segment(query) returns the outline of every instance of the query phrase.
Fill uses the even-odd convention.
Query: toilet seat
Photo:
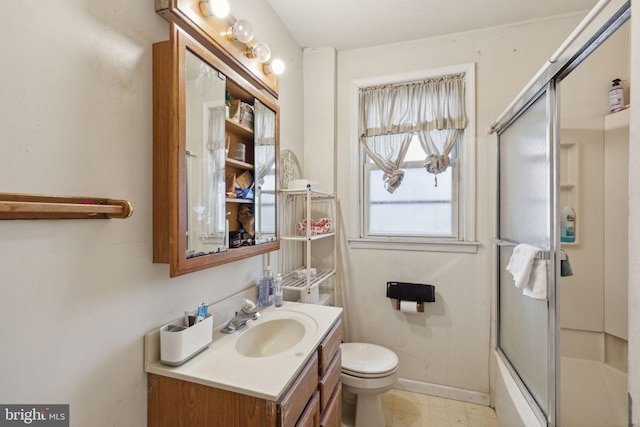
[[[384,347],[368,343],[344,343],[340,345],[342,356],[342,372],[347,375],[360,378],[378,378],[391,375],[398,370],[398,357],[394,352]]]

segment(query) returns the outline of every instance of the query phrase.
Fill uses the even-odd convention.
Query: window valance
[[[359,137],[367,137],[387,134],[410,133],[446,129],[465,129],[467,121],[465,113],[464,96],[465,85],[464,74],[444,76],[417,82],[402,83],[364,88],[360,89],[360,106]]]
[[[387,190],[392,194],[402,182],[404,172],[399,169],[403,161],[412,137],[416,133],[426,155],[424,163],[426,171],[435,175],[444,171],[450,164],[449,154],[454,148],[460,131],[466,127],[467,121],[465,111],[465,74],[448,75],[416,82],[409,82],[361,88],[359,94],[359,141],[372,160],[385,172],[383,177]]]

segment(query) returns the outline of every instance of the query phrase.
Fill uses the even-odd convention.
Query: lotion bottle
[[[610,112],[612,113],[621,110],[625,103],[624,98],[624,88],[620,85],[621,79],[614,79],[612,82],[612,87],[609,91]]]

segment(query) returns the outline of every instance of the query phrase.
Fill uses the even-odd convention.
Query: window
[[[396,123],[380,132],[374,144],[363,142],[361,137],[357,141],[358,163],[358,177],[360,192],[358,237],[350,240],[351,247],[464,252],[475,252],[477,248],[474,231],[475,191],[474,177],[475,171],[475,149],[472,137],[475,131],[474,114],[474,64],[416,73],[408,79],[406,75],[399,78],[393,76],[356,82],[353,95],[358,97],[358,115],[357,133],[362,136],[363,108],[362,88],[433,79],[456,74],[461,75],[464,82],[464,102],[467,120],[465,128],[453,131],[449,134],[450,143],[443,144],[439,137],[435,137],[436,144],[425,142],[424,128],[415,132],[415,120],[410,120],[412,128]],[[451,150],[436,176],[425,169],[425,162],[433,145],[437,146],[440,155],[444,146]],[[432,134],[439,134],[433,129],[425,129]],[[391,133],[395,139],[386,139]],[[384,118],[374,117],[381,122]]]
[[[417,137],[413,137],[401,168],[404,172],[403,182],[393,193],[389,193],[382,184],[384,172],[364,153],[364,177],[365,199],[364,222],[368,236],[439,237],[457,237],[457,197],[458,173],[457,148],[452,155],[453,159],[449,167],[435,177],[425,171],[424,164],[425,153],[420,146]]]

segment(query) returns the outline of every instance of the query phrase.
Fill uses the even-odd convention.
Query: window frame
[[[358,185],[358,197],[353,201],[352,218],[353,227],[349,244],[351,248],[360,249],[408,250],[475,253],[479,244],[475,240],[475,63],[470,63],[406,73],[367,78],[352,82],[351,105],[352,178]],[[378,169],[375,165],[369,166],[364,162],[366,154],[358,139],[359,92],[361,88],[379,85],[416,81],[452,74],[465,73],[465,104],[467,119],[467,126],[460,136],[457,157],[454,162],[455,166],[453,178],[457,183],[454,187],[454,222],[453,227],[456,232],[451,236],[428,236],[374,235],[368,234],[368,180],[365,175],[369,169]],[[402,167],[416,162],[403,162]]]

